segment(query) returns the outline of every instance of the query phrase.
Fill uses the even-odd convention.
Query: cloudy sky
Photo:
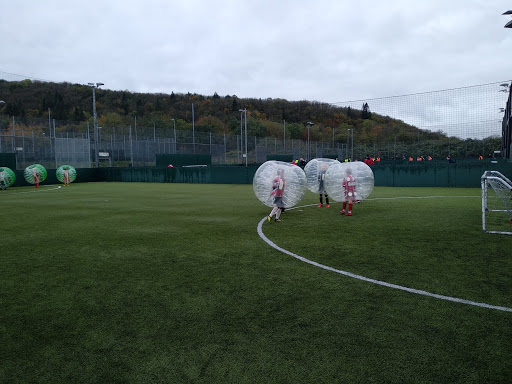
[[[249,97],[334,102],[400,95],[503,81],[511,78],[512,30],[503,27],[511,18],[501,14],[512,7],[510,0],[392,0],[388,1],[308,0],[179,0],[107,0],[72,1],[66,0],[3,1],[0,14],[0,74],[8,80],[17,80],[13,74],[58,82],[65,81],[76,83],[103,82],[108,89],[144,92],[217,94]]]

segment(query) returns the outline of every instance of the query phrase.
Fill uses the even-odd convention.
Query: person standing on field
[[[319,199],[320,203],[317,207],[323,207],[323,195],[325,195],[326,204],[326,208],[330,208],[329,200],[328,195],[325,190],[324,184],[326,169],[327,171],[327,165],[328,164],[322,163],[321,167],[321,171],[319,175],[318,174],[319,184]]]
[[[277,177],[273,181],[273,189],[271,195],[273,198],[273,204],[274,206],[267,218],[270,223],[275,213],[275,222],[280,222],[280,216],[284,208],[284,204],[282,200],[285,186],[284,169],[280,168],[277,172]]]
[[[345,214],[348,216],[352,216],[352,209],[355,198],[356,180],[354,176],[352,176],[352,172],[350,168],[346,170],[346,175],[342,182],[342,186],[344,190],[344,199],[342,209],[340,212],[341,214]],[[346,213],[347,204],[348,202],[348,210]]]

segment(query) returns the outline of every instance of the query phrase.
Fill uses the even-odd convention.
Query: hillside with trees
[[[176,119],[177,129],[192,129],[192,104],[194,104],[195,130],[200,131],[210,131],[218,133],[235,134],[240,130],[240,109],[248,109],[248,132],[249,136],[283,138],[283,123],[286,122],[288,138],[307,139],[307,121],[315,122],[310,131],[312,141],[332,141],[332,129],[335,128],[335,141],[344,142],[346,138],[346,130],[354,128],[358,142],[368,142],[393,140],[395,136],[401,141],[413,141],[417,134],[417,128],[386,116],[381,116],[371,112],[367,103],[359,110],[336,107],[326,103],[306,101],[289,101],[282,99],[269,99],[239,98],[235,95],[220,96],[216,93],[210,97],[197,94],[164,94],[134,93],[127,91],[115,91],[98,88],[96,92],[96,104],[99,124],[103,126],[127,126],[133,123],[135,116],[139,126],[155,126],[162,129],[172,128],[172,119]],[[92,96],[91,87],[77,84],[41,82],[28,80],[17,82],[0,81],[0,98],[6,102],[0,109],[0,115],[31,119],[38,118],[47,119],[50,112],[51,118],[61,121],[92,122]],[[439,138],[440,133],[422,132],[432,138]]]
[[[399,142],[406,145],[416,143],[421,133],[421,141],[449,141],[453,144],[464,142],[468,156],[481,152],[481,144],[472,144],[472,139],[464,140],[447,137],[444,133],[422,130],[396,119],[371,112],[371,105],[364,103],[359,110],[334,106],[330,104],[311,101],[289,101],[282,99],[272,99],[240,98],[235,95],[220,96],[216,93],[210,96],[187,93],[154,94],[112,90],[97,88],[96,93],[96,105],[99,125],[105,128],[133,126],[135,119],[137,127],[152,127],[164,136],[169,135],[175,122],[177,130],[191,130],[193,122],[192,103],[194,107],[194,130],[235,135],[240,133],[240,109],[247,109],[248,136],[283,138],[283,125],[286,124],[286,139],[308,140],[308,122],[315,122],[310,128],[311,141],[346,143],[348,128],[354,131],[354,142],[360,145],[369,145]],[[77,84],[44,82],[28,80],[13,82],[0,80],[0,99],[6,103],[0,106],[0,132],[6,133],[9,129],[11,117],[15,116],[17,120],[27,121],[55,119],[60,122],[69,122],[70,129],[79,130],[88,122],[92,124],[92,91],[90,86]],[[39,128],[34,124],[35,135]],[[31,131],[29,122],[27,130]]]

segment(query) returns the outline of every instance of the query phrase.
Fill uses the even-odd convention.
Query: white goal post
[[[482,228],[484,233],[507,234],[512,236],[512,182],[506,177],[498,171],[485,171],[481,178],[482,200]]]

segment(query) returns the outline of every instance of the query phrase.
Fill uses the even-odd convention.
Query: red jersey
[[[283,195],[285,185],[285,181],[284,178],[282,178],[276,177],[273,182],[273,183],[274,188],[272,194],[273,195],[277,197],[282,197]]]
[[[342,185],[344,190],[345,196],[345,198],[351,198],[353,199],[355,195],[356,181],[354,177],[350,175],[347,175],[343,180],[343,181]]]

